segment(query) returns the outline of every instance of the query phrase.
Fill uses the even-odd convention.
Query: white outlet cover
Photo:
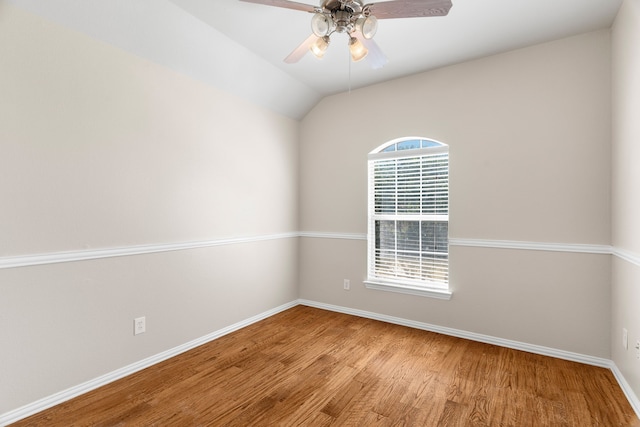
[[[146,330],[146,317],[140,317],[134,319],[134,335],[143,334]]]
[[[628,349],[628,332],[626,328],[623,328],[622,331],[622,343],[623,347],[625,350]]]

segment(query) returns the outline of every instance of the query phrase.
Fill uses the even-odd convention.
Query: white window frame
[[[375,227],[376,221],[388,219],[399,221],[449,221],[448,202],[449,198],[448,183],[449,172],[447,167],[447,204],[446,215],[441,212],[430,215],[423,213],[421,208],[418,214],[399,214],[385,215],[375,212],[375,189],[374,170],[376,162],[381,160],[418,158],[422,160],[431,156],[447,153],[447,166],[448,160],[449,147],[445,144],[429,138],[419,137],[406,137],[390,141],[373,150],[368,156],[368,233],[367,237],[368,245],[368,276],[364,283],[367,289],[386,291],[448,300],[453,296],[449,287],[448,274],[448,237],[447,235],[446,274],[445,279],[432,281],[384,276],[377,276],[375,267],[376,261],[376,236]],[[430,146],[426,147],[392,151],[383,151],[390,147],[406,141],[419,141],[428,142]]]

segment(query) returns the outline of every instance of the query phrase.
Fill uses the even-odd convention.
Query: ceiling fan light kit
[[[327,35],[323,37],[318,37],[315,42],[312,43],[310,47],[311,52],[318,58],[321,59],[326,52],[330,43],[330,39]]]
[[[350,37],[349,44],[349,48],[352,60],[355,62],[357,62],[363,59],[368,55],[368,51],[364,45],[355,37]]]
[[[327,36],[335,29],[333,21],[330,16],[320,13],[315,13],[311,20],[311,24],[312,32],[318,37],[323,37]]]
[[[372,39],[375,35],[377,31],[378,26],[378,22],[376,16],[370,16],[366,17],[360,17],[356,22],[356,30],[362,34],[365,39]]]
[[[313,13],[311,20],[312,35],[308,38],[289,55],[284,60],[288,63],[294,63],[300,60],[305,52],[311,51],[318,58],[322,58],[325,54],[330,43],[330,36],[334,33],[346,33],[349,37],[349,49],[352,60],[356,62],[368,57],[373,68],[380,68],[388,61],[373,39],[377,31],[379,19],[419,17],[446,16],[452,6],[451,0],[405,0],[385,1],[378,3],[364,4],[362,0],[322,0],[320,6],[314,6],[287,0],[240,0],[240,1],[303,11]]]

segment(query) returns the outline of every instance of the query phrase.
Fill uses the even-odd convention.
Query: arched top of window
[[[406,153],[399,153],[409,150],[422,150],[426,149],[430,151],[437,149],[445,151],[448,150],[448,146],[441,142],[431,139],[419,137],[405,137],[403,138],[399,138],[385,143],[369,153],[370,157],[379,157],[375,155],[377,154],[385,153],[385,156],[391,155],[395,157],[395,155],[386,153],[396,153],[396,155],[404,154]]]

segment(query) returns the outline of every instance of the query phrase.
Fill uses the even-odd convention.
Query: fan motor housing
[[[324,14],[330,14],[333,22],[335,25],[335,31],[339,33],[351,33],[354,29],[356,21],[363,13],[363,3],[359,0],[324,0],[321,5]]]
[[[346,11],[352,14],[359,14],[362,12],[363,6],[362,2],[357,0],[344,1],[336,0],[323,0],[321,7],[325,10],[330,11],[333,13],[341,10]]]

